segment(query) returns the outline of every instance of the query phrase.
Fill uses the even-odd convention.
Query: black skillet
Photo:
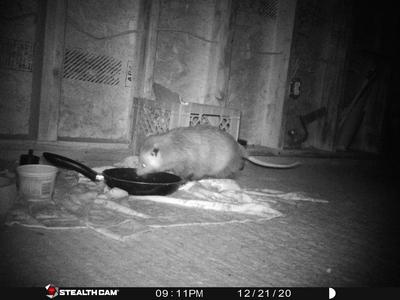
[[[93,181],[100,181],[105,180],[105,183],[111,188],[116,187],[124,190],[133,195],[165,195],[173,193],[180,185],[183,182],[181,178],[175,175],[163,172],[150,174],[145,177],[137,176],[135,168],[113,168],[105,170],[100,174],[85,165],[66,157],[52,153],[44,152],[43,155],[47,161],[58,167],[76,171]]]

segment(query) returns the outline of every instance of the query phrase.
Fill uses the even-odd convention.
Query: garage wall
[[[186,101],[242,110],[242,124],[240,136],[251,143],[279,147],[283,100],[296,1],[283,0],[231,1],[204,0],[200,1],[122,0],[95,1],[85,0],[40,1],[42,20],[38,36],[38,72],[27,86],[33,86],[31,100],[35,98],[34,113],[26,111],[26,104],[29,99],[28,92],[21,91],[24,107],[16,124],[3,130],[7,138],[20,132],[26,134],[33,128],[32,134],[27,137],[31,143],[65,145],[71,147],[126,147],[131,147],[134,127],[132,129],[133,97],[143,97],[155,99],[151,84],[156,82],[178,94]],[[11,119],[7,115],[5,124]]]
[[[34,128],[30,122],[33,117],[32,104],[31,97],[33,92],[32,88],[33,76],[33,72],[38,69],[34,59],[38,44],[37,37],[37,30],[41,20],[39,2],[34,0],[28,0],[20,3],[15,1],[1,1],[0,8],[1,13],[0,40],[0,81],[1,85],[0,92],[0,136],[5,136],[17,138],[27,138],[34,134]]]

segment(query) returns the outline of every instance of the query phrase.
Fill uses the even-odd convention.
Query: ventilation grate
[[[4,38],[0,38],[0,67],[2,68],[16,70],[21,71],[32,72],[33,50],[34,49],[33,45],[30,41],[16,40]]]
[[[229,116],[216,115],[212,114],[205,114],[191,113],[190,116],[190,122],[189,126],[193,127],[199,125],[209,125],[220,128],[221,130],[228,131],[229,133],[230,125],[231,121]]]
[[[278,2],[278,0],[262,0],[260,3],[259,9],[258,10],[260,15],[271,18],[276,18],[277,14]]]
[[[171,111],[162,109],[151,105],[145,104],[140,112],[140,116],[139,129],[145,136],[152,134],[159,134],[168,131],[170,123],[171,115]]]
[[[119,84],[120,81],[119,76],[121,73],[122,63],[121,61],[109,56],[95,54],[76,49],[66,49],[64,60],[64,72],[63,74],[64,78],[92,82],[92,83],[105,84],[114,86]]]
[[[249,1],[237,1],[238,9],[240,11],[244,13],[254,14],[263,17],[274,19],[277,17],[278,7],[279,3],[278,0],[253,0]]]

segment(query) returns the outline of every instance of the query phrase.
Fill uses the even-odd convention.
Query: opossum
[[[247,160],[257,165],[270,168],[291,168],[300,164],[297,162],[290,164],[277,164],[260,161],[254,157],[249,156],[245,148],[241,145],[228,133],[216,127],[204,125],[192,127],[179,127],[162,134],[147,137],[140,148],[139,159],[139,166],[136,173],[141,176],[157,172],[170,172],[186,180],[198,180],[204,178],[232,178],[236,173],[244,168],[244,161]]]

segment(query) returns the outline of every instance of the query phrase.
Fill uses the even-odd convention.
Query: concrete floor
[[[265,169],[248,164],[237,180],[243,187],[276,189],[284,191],[303,191],[316,198],[327,199],[329,203],[302,203],[279,207],[286,216],[256,223],[166,228],[140,234],[134,239],[124,243],[107,239],[89,230],[33,230],[17,226],[9,227],[2,226],[0,230],[0,286],[44,286],[49,283],[61,286],[262,286],[398,286],[400,282],[400,253],[398,243],[400,234],[398,186],[394,168],[382,168],[380,162],[330,159],[306,159],[302,167],[290,170],[279,170]]]

